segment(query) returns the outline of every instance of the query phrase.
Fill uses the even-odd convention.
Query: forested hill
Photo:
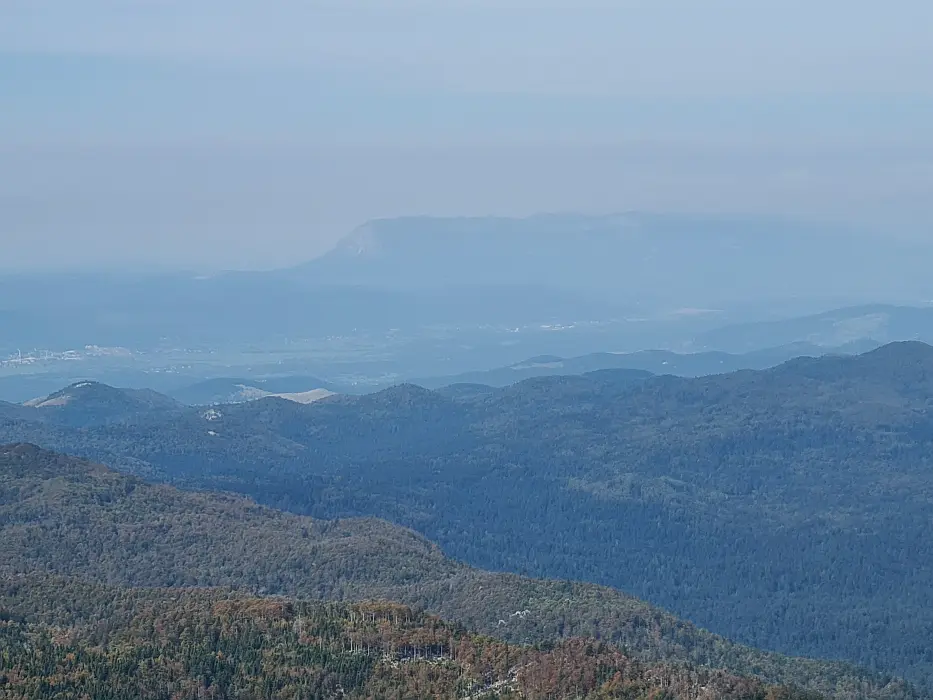
[[[735,645],[616,591],[591,585],[541,581],[479,571],[446,559],[435,546],[410,531],[375,520],[325,522],[279,512],[230,495],[185,492],[122,475],[104,467],[22,444],[0,448],[0,574],[6,585],[0,603],[7,621],[0,638],[26,639],[30,645],[48,650],[43,670],[68,677],[71,671],[89,681],[79,665],[66,665],[69,652],[96,668],[111,662],[108,649],[71,650],[75,638],[59,628],[88,625],[97,642],[117,641],[142,630],[162,630],[143,650],[121,646],[112,652],[136,663],[144,661],[157,679],[170,672],[152,658],[180,653],[172,634],[162,637],[166,625],[137,621],[135,609],[161,606],[169,627],[187,619],[196,649],[203,664],[211,653],[230,654],[230,646],[200,648],[199,644],[219,644],[229,626],[213,607],[198,607],[210,593],[187,594],[170,605],[153,593],[99,592],[94,585],[198,587],[225,586],[245,593],[338,599],[388,598],[431,610],[513,642],[553,642],[583,636],[600,639],[616,649],[597,645],[595,656],[613,664],[627,663],[616,651],[623,648],[643,662],[687,662],[761,677],[769,682],[798,685],[839,698],[917,696],[906,684],[861,672],[846,665],[787,658]],[[16,683],[37,670],[20,653],[11,662]],[[44,630],[23,627],[24,622],[53,625],[57,647]],[[50,575],[73,577],[78,583],[41,583]],[[578,654],[572,642],[555,650],[559,657]],[[294,615],[276,629],[277,634],[294,630]],[[243,643],[237,631],[231,644]],[[189,619],[188,602],[197,609]],[[285,647],[296,640],[285,636]]]
[[[631,373],[599,372],[582,376],[536,378],[500,390],[474,387],[438,392],[407,385],[363,397],[335,397],[307,407],[273,399],[206,410],[189,410],[161,419],[82,428],[0,417],[0,441],[26,441],[99,460],[117,468],[189,486],[239,491],[274,507],[319,517],[377,516],[414,529],[440,545],[447,554],[474,566],[532,576],[581,579],[627,591],[741,643],[786,653],[852,661],[929,683],[933,676],[933,540],[928,535],[933,474],[933,347],[900,342],[860,356],[794,360],[772,369],[690,379],[665,376],[632,380]]]
[[[461,700],[466,698],[547,700],[565,698],[584,700],[633,700],[668,697],[702,700],[817,700],[819,696],[789,688],[769,687],[760,681],[705,668],[642,663],[603,641],[576,639],[534,648],[515,646],[481,636],[400,605],[380,602],[349,605],[253,597],[218,589],[120,589],[52,577],[33,576],[0,581],[0,698],[104,698],[122,700],[185,698],[250,698],[276,700],[287,698],[353,699],[422,698]]]

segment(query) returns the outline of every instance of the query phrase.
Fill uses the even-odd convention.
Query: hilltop
[[[148,389],[127,389],[117,388],[95,381],[80,381],[47,396],[28,401],[23,406],[35,410],[36,417],[63,425],[82,427],[123,422],[136,418],[166,417],[178,412],[184,406],[169,397]]]

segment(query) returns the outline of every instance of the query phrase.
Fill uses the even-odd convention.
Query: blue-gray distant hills
[[[406,218],[372,221],[344,238],[334,250],[317,259],[290,269],[216,274],[49,274],[0,277],[1,354],[23,348],[52,348],[91,345],[146,347],[167,342],[183,348],[254,343],[272,338],[300,338],[406,329],[617,322],[616,337],[626,339],[625,349],[667,346],[691,340],[696,334],[729,323],[794,316],[871,301],[918,304],[933,297],[933,280],[926,269],[933,256],[933,242],[902,242],[822,224],[767,218],[634,213],[611,216],[543,215],[526,218]],[[794,338],[766,343],[767,347],[797,342]]]
[[[774,366],[793,358],[803,356],[817,357],[833,354],[855,354],[873,349],[879,345],[870,340],[864,340],[837,347],[822,347],[806,343],[797,343],[740,354],[719,352],[678,353],[662,350],[648,350],[631,353],[616,353],[602,352],[567,358],[548,355],[535,357],[506,366],[489,370],[468,372],[455,375],[417,379],[411,381],[427,388],[437,388],[460,384],[473,384],[502,387],[535,377],[566,375],[579,375],[602,370],[625,370],[640,371],[649,374],[691,377],[727,373],[743,369],[763,369]]]
[[[876,304],[848,307],[811,315],[780,320],[751,322],[729,325],[703,332],[694,341],[695,349],[718,349],[727,348],[737,353],[759,352],[772,347],[795,343],[804,343],[819,347],[843,346],[847,344],[883,344],[895,341],[917,340],[929,343],[933,341],[933,305],[917,306],[900,306]]]

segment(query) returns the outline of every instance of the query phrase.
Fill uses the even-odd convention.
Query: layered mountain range
[[[797,316],[847,304],[880,301],[918,304],[933,298],[925,263],[932,252],[926,242],[883,239],[828,225],[758,217],[724,217],[632,213],[613,216],[543,215],[526,218],[406,218],[372,221],[346,237],[333,251],[313,261],[288,269],[217,274],[67,274],[0,277],[0,314],[9,335],[0,340],[0,351],[34,348],[82,347],[86,344],[140,348],[167,342],[192,347],[253,343],[263,340],[430,327],[638,320],[615,335],[633,349],[683,342],[726,323]],[[674,324],[664,315],[679,311]]]
[[[410,384],[363,396],[333,396],[307,406],[272,397],[246,403],[200,408],[159,404],[151,410],[82,411],[80,399],[49,407],[0,406],[0,442],[27,442],[97,460],[119,470],[186,487],[240,492],[270,507],[319,518],[378,517],[409,528],[437,543],[443,552],[473,566],[526,576],[577,579],[625,590],[738,642],[791,654],[847,660],[929,684],[933,553],[927,538],[933,394],[933,348],[921,343],[895,343],[862,355],[796,359],[770,369],[693,378],[654,375],[640,370],[603,370],[576,376],[535,377],[509,386],[458,385],[433,391]],[[503,609],[524,610],[518,597],[481,620],[429,597],[435,610],[477,625],[498,625]],[[303,591],[256,580],[251,585],[285,593]]]

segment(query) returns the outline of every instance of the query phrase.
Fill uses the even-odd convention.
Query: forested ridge
[[[4,602],[14,606],[0,610],[0,698],[184,699],[189,698],[356,698],[391,699],[488,698],[540,700],[571,698],[590,700],[668,698],[767,700],[814,700],[820,696],[694,666],[643,663],[600,641],[582,639],[532,646],[516,646],[468,632],[462,628],[394,603],[328,604],[279,598],[254,598],[226,590],[120,589],[39,577],[17,577],[0,584]]]
[[[933,489],[933,348],[920,343],[897,343],[857,357],[801,358],[772,369],[690,379],[604,371],[582,376],[532,379],[507,388],[430,391],[409,384],[363,397],[335,397],[307,407],[273,399],[206,410],[182,410],[77,427],[49,414],[0,416],[0,440],[24,441],[97,459],[119,469],[189,487],[237,491],[273,507],[322,518],[375,516],[409,527],[438,543],[447,554],[478,567],[533,576],[579,579],[620,588],[742,643],[787,653],[845,660],[901,674],[928,686],[933,678],[933,543],[927,534]]]
[[[479,571],[445,558],[436,546],[407,530],[376,520],[321,521],[268,509],[233,495],[181,491],[27,445],[0,447],[0,607],[6,620],[4,661],[7,679],[27,684],[8,697],[44,697],[53,676],[62,683],[97,682],[101,673],[126,671],[126,684],[113,686],[130,695],[102,696],[76,686],[74,697],[130,697],[138,680],[127,668],[151,669],[152,693],[166,687],[194,692],[203,679],[190,676],[210,655],[229,654],[217,632],[218,619],[185,613],[189,601],[277,596],[255,603],[260,607],[288,595],[290,605],[311,605],[311,599],[351,600],[384,599],[415,606],[411,614],[421,621],[428,609],[506,642],[538,646],[508,654],[553,654],[567,661],[566,679],[591,667],[573,660],[587,648],[610,663],[643,670],[656,681],[718,687],[707,679],[744,675],[837,698],[918,698],[909,684],[844,665],[768,654],[728,642],[622,593],[593,585],[538,580]],[[223,684],[238,697],[270,697],[265,678],[292,677],[287,669],[269,673],[243,661],[252,678],[224,666]],[[602,686],[610,677],[595,672],[601,683],[571,692],[521,689],[517,697],[642,697],[663,689],[655,685],[627,687],[628,696]],[[145,617],[150,606],[158,606],[179,625],[177,637],[163,635],[162,624]],[[765,697],[769,691],[756,681],[742,680],[740,697]],[[21,645],[43,650],[41,665],[30,665]],[[293,650],[282,663],[297,663],[304,651]],[[266,646],[241,653],[267,658]],[[424,689],[403,697],[434,697]],[[191,588],[226,587],[209,593]],[[489,639],[488,648],[506,649]],[[152,590],[128,590],[137,586],[156,587]],[[286,651],[295,640],[282,639]]]

